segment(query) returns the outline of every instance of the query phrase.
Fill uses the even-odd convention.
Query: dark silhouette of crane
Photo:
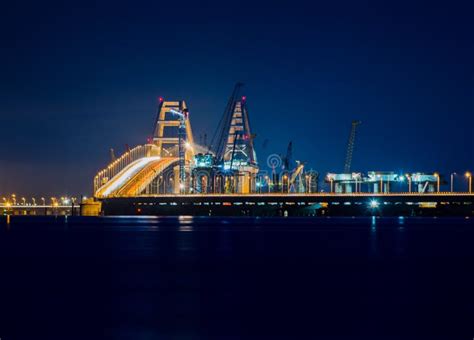
[[[292,170],[290,168],[292,164],[291,165],[293,151],[292,142],[291,140],[288,145],[286,155],[282,157],[282,164],[283,169],[288,171]]]
[[[360,122],[362,121],[354,121],[353,120],[351,129],[347,146],[347,150],[344,168],[344,173],[350,173],[351,171],[351,166],[354,147],[356,135],[357,126],[362,123]]]

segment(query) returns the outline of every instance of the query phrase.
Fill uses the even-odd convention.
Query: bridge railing
[[[144,157],[155,156],[158,152],[158,147],[153,144],[146,144],[137,146],[127,151],[108,165],[107,167],[99,171],[94,178],[94,193],[116,175],[126,167],[133,162]]]

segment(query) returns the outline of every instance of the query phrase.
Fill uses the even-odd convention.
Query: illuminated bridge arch
[[[178,180],[179,164],[178,152],[179,144],[178,129],[180,121],[170,110],[186,111],[185,101],[160,101],[160,103],[154,130],[153,143],[138,146],[126,152],[98,173],[94,179],[94,196],[98,198],[115,197],[128,197],[146,194],[169,193],[179,193],[181,188]],[[188,114],[186,120],[186,149],[184,158],[185,168],[188,176],[191,163],[194,158],[193,137]]]

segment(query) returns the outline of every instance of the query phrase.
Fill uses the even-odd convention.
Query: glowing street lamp
[[[472,175],[468,170],[468,173],[467,171],[465,175],[466,177],[467,179],[468,177],[468,191],[471,195],[472,191]]]
[[[266,182],[267,186],[267,190],[269,194],[270,192],[270,187],[269,176],[267,175],[265,175],[264,178]]]
[[[451,185],[450,184],[451,193],[455,192],[454,191],[454,176],[458,174],[456,172],[452,172],[450,176],[451,182],[450,181]]]
[[[289,187],[288,176],[285,174],[283,177],[283,181],[282,186],[284,187],[286,184],[286,188],[287,190],[285,191],[289,192]]]
[[[410,174],[406,174],[405,177],[407,178],[408,182],[409,193],[413,192],[412,191],[412,178]]]
[[[437,179],[437,193],[441,192],[440,191],[440,177],[439,173],[435,172],[434,175]]]

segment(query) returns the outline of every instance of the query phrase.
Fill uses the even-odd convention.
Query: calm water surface
[[[474,220],[462,218],[220,218],[195,217],[117,218],[12,217],[10,223],[0,216],[0,339],[240,339],[244,338],[267,339],[474,339]]]

